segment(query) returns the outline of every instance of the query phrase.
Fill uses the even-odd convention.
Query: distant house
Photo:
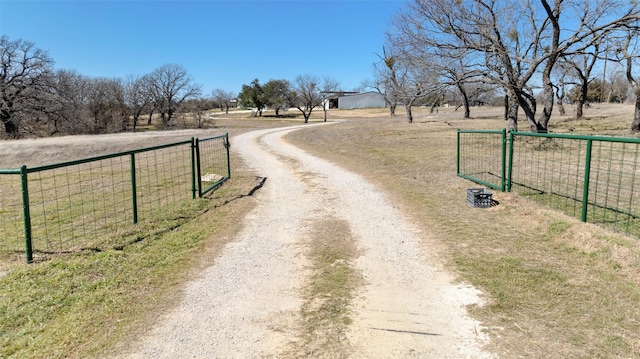
[[[455,109],[458,105],[458,102],[455,100],[444,100],[440,103],[440,107],[446,108],[450,107],[454,107]]]
[[[338,97],[338,109],[348,109],[371,108],[376,108],[385,107],[386,105],[383,95],[375,92],[365,92],[367,93],[350,94]]]

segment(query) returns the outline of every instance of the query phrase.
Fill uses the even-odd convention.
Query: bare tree
[[[392,91],[392,87],[388,86],[388,79],[385,78],[386,72],[383,68],[380,63],[374,63],[374,78],[370,80],[363,81],[361,88],[372,90],[382,95],[386,105],[389,109],[389,113],[390,117],[394,117],[396,109],[398,105],[398,99]]]
[[[627,99],[629,91],[631,88],[630,84],[626,78],[625,70],[621,71],[615,71],[610,74],[609,91],[607,96],[611,102],[624,103]]]
[[[90,132],[91,124],[87,120],[90,116],[88,112],[89,96],[89,92],[91,88],[91,79],[76,72],[71,70],[58,70],[53,77],[53,84],[54,92],[47,104],[49,104],[47,112],[51,126],[53,127],[49,132],[51,135],[59,133],[73,134],[86,133]]]
[[[154,70],[150,75],[152,83],[153,91],[156,97],[156,103],[161,115],[163,126],[165,129],[171,127],[171,119],[182,102],[190,98],[196,97],[201,94],[201,89],[200,85],[194,84],[192,78],[188,75],[187,71],[182,65],[174,64],[166,64]]]
[[[211,93],[211,95],[214,100],[219,106],[221,110],[228,114],[229,108],[232,100],[236,98],[235,94],[231,91],[227,91],[217,88],[219,89],[214,89]]]
[[[135,131],[139,123],[139,120],[143,113],[147,112],[150,115],[149,122],[154,110],[154,102],[155,98],[151,81],[151,78],[148,74],[141,77],[133,77],[128,80],[125,89],[126,99],[130,113],[133,119],[133,131]]]
[[[412,124],[413,120],[412,108],[418,100],[431,96],[436,95],[436,98],[440,97],[447,85],[439,80],[439,75],[435,73],[429,63],[425,62],[418,58],[411,56],[408,52],[396,53],[387,50],[383,47],[383,55],[379,56],[386,70],[384,74],[387,89],[393,93],[393,97],[404,105],[408,122]]]
[[[578,77],[578,84],[580,91],[578,99],[576,103],[576,118],[579,119],[583,117],[583,109],[587,99],[588,87],[591,80],[593,79],[591,74],[595,64],[601,54],[599,43],[594,43],[594,45],[586,49],[580,53],[567,56],[561,60],[561,64],[567,64],[573,68],[573,73]]]
[[[91,84],[88,93],[88,107],[92,120],[92,133],[119,132],[125,130],[128,116],[125,98],[125,90],[121,79],[115,78],[96,78],[91,80]]]
[[[524,111],[532,131],[546,132],[554,102],[554,90],[551,78],[551,72],[557,60],[567,53],[578,53],[599,41],[606,33],[638,20],[639,3],[635,2],[623,4],[616,0],[572,1],[523,0],[519,1],[465,0],[452,2],[445,0],[413,0],[401,16],[404,26],[398,36],[412,36],[423,35],[423,46],[431,46],[449,51],[464,51],[466,55],[476,60],[484,75],[483,80],[501,86],[509,97],[507,116],[510,130],[517,130],[517,116],[519,107]],[[540,118],[536,118],[536,102],[530,87],[533,76],[542,78],[543,94],[543,111]]]
[[[461,100],[456,110],[460,107],[464,108],[464,118],[470,118],[470,99],[478,95],[483,87],[483,73],[478,67],[477,59],[471,56],[472,52],[462,47],[451,47],[425,46],[425,44],[432,45],[434,41],[429,38],[430,34],[423,31],[420,23],[422,18],[413,13],[400,14],[395,18],[392,27],[387,33],[388,40],[401,56],[411,58],[413,63],[419,64],[420,67],[427,67],[432,76],[438,76],[440,82],[450,87],[449,92],[455,96],[460,95]],[[445,93],[440,93],[433,96],[431,110],[433,112],[433,106],[437,103],[436,99],[444,97]]]
[[[637,50],[639,47],[638,41],[638,36],[640,33],[640,29],[629,29],[622,38],[622,42],[617,52],[620,59],[626,66],[626,76],[633,89],[635,96],[635,104],[634,117],[631,126],[631,130],[635,132],[640,132],[640,80],[633,72],[634,61],[638,60]]]
[[[401,94],[397,90],[394,79],[395,74],[394,71],[389,68],[387,58],[386,50],[383,45],[383,55],[377,55],[381,60],[373,64],[374,76],[373,80],[363,82],[363,87],[374,90],[376,92],[382,95],[389,110],[390,117],[394,117],[397,107],[401,101]]]
[[[485,89],[481,86],[482,82],[479,71],[464,63],[464,57],[452,57],[454,61],[443,64],[438,64],[441,70],[443,81],[447,84],[455,88],[460,95],[462,99],[461,105],[464,109],[463,116],[466,120],[471,117],[470,109],[471,105],[471,98],[477,98]]]
[[[183,102],[181,106],[181,111],[185,118],[189,115],[194,118],[194,122],[195,128],[199,129],[203,127],[203,121],[205,118],[205,111],[211,108],[212,103],[211,99],[203,97],[195,97],[197,98],[192,98]],[[185,123],[185,129],[187,126],[186,121]]]
[[[570,79],[573,72],[573,67],[568,63],[566,61],[560,60],[557,65],[552,72],[557,106],[560,115],[565,115],[566,111],[564,106],[564,102],[567,94],[567,85],[571,84]]]
[[[322,105],[322,98],[320,80],[319,78],[313,75],[301,75],[296,77],[290,96],[289,103],[303,113],[304,123],[308,123],[310,115],[315,107]]]
[[[107,79],[93,79],[91,82],[88,97],[88,101],[87,105],[92,121],[91,132],[98,133],[106,127],[106,118],[108,111],[109,103],[107,85],[106,83]]]
[[[339,82],[331,77],[325,76],[322,81],[321,86],[322,103],[323,115],[324,122],[328,121],[327,120],[327,114],[329,103],[328,104],[330,94],[334,94],[338,90],[339,86]]]
[[[112,112],[111,119],[110,128],[108,128],[109,133],[126,131],[128,123],[128,114],[129,112],[126,95],[126,89],[125,84],[121,78],[114,78],[109,83],[110,95],[112,100],[111,111]]]
[[[392,97],[397,103],[403,101],[406,108],[408,104],[407,118],[408,122],[412,124],[413,120],[411,111],[412,101],[409,97],[408,99],[409,92],[417,92],[412,89],[409,89],[408,78],[407,80],[403,74],[398,74],[397,58],[398,57],[387,53],[386,49],[383,46],[383,56],[378,55],[381,61],[383,70],[382,75],[384,86],[390,92]],[[406,67],[405,70],[409,70]]]
[[[53,62],[46,51],[36,48],[33,43],[19,39],[12,41],[6,36],[0,36],[0,121],[4,126],[4,130],[7,136],[14,138],[19,136],[20,121],[31,116],[34,111],[39,111],[51,90],[50,79],[52,74]]]

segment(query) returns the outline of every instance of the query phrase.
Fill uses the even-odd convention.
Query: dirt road
[[[337,218],[348,225],[361,255],[351,265],[364,277],[364,285],[358,289],[351,307],[353,322],[347,329],[348,353],[334,353],[333,357],[375,358],[491,358],[480,348],[485,341],[479,324],[467,316],[465,306],[479,301],[478,292],[469,286],[452,284],[450,276],[436,269],[428,253],[420,244],[422,235],[386,200],[384,195],[361,177],[302,151],[284,141],[282,136],[301,127],[255,131],[232,138],[232,150],[239,152],[248,164],[267,179],[262,189],[255,194],[258,205],[246,219],[244,227],[213,265],[186,287],[183,303],[162,316],[133,350],[121,356],[131,358],[172,358],[283,357],[300,327],[300,292],[308,271],[302,240],[319,227],[312,224],[326,218]]]

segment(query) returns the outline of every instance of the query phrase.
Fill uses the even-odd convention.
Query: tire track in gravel
[[[485,338],[481,336],[479,324],[467,316],[464,306],[478,301],[478,292],[470,287],[451,284],[451,278],[428,264],[428,258],[419,251],[419,235],[373,186],[357,175],[307,153],[285,142],[281,136],[311,125],[255,131],[234,137],[231,148],[240,153],[245,161],[268,180],[256,195],[258,205],[245,219],[244,227],[211,266],[186,287],[184,300],[177,307],[160,317],[158,322],[132,351],[121,357],[138,358],[221,358],[234,357],[253,358],[286,356],[288,346],[299,336],[301,299],[299,295],[305,279],[304,239],[311,229],[313,221],[322,218],[337,218],[348,224],[362,254],[353,264],[366,280],[352,306],[353,322],[347,331],[350,351],[331,357],[376,358],[417,357],[428,358],[490,358],[480,347]]]

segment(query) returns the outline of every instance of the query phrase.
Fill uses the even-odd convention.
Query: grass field
[[[466,206],[466,189],[478,186],[455,176],[455,149],[456,129],[502,129],[501,109],[472,109],[473,119],[461,119],[461,114],[445,108],[431,115],[424,109],[417,109],[414,123],[409,125],[401,115],[390,119],[386,110],[330,111],[328,119],[346,119],[341,123],[293,132],[288,138],[297,145],[359,173],[388,193],[390,199],[426,234],[422,247],[433,255],[434,264],[457,275],[460,280],[472,283],[485,293],[486,305],[469,308],[471,314],[483,322],[492,339],[491,350],[506,358],[640,358],[640,242],[579,221],[511,193],[493,193],[499,205],[486,210]],[[221,249],[237,230],[241,219],[254,204],[247,195],[257,184],[256,175],[232,156],[232,179],[212,194],[177,227],[168,223],[156,223],[145,238],[118,249],[64,255],[30,266],[17,261],[5,262],[0,268],[0,357],[51,358],[76,357],[100,357],[118,350],[118,346],[178,300],[177,290],[203,267],[211,264]],[[551,131],[587,134],[629,135],[632,107],[590,107],[586,114],[592,118],[574,122],[568,116],[552,119]],[[28,163],[44,160],[36,154],[45,152],[48,158],[58,160],[71,148],[93,155],[115,144],[83,143],[66,146],[45,141],[25,147],[22,156],[16,153],[17,145],[0,146],[0,153],[13,153],[12,160]],[[253,129],[301,124],[301,118],[255,120],[236,115],[230,119],[217,118],[215,131],[230,133],[233,154],[233,135]],[[321,111],[311,121],[320,121]],[[164,135],[152,141],[167,141]],[[120,143],[119,148],[133,145]]]

